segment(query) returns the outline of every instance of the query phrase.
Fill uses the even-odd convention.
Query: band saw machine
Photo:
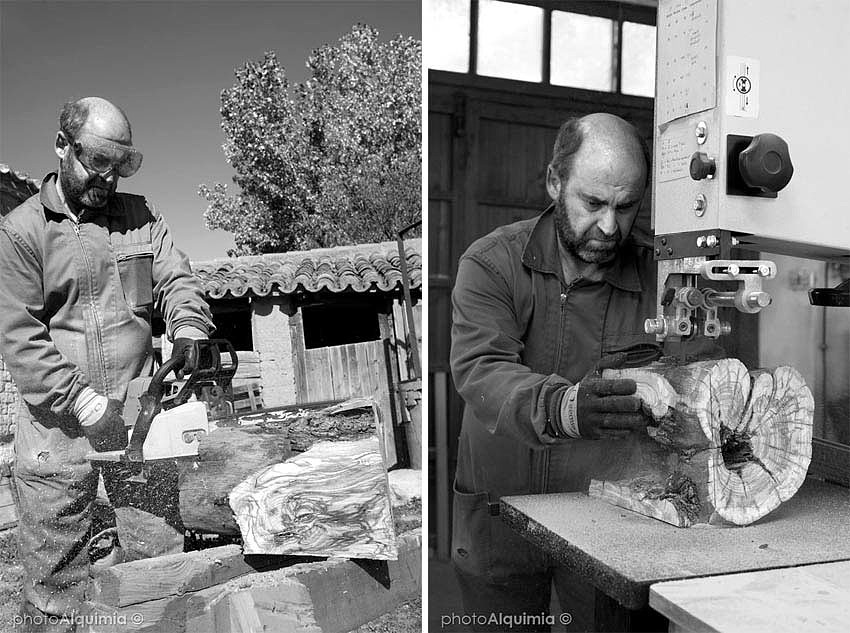
[[[649,607],[649,588],[656,582],[809,565],[835,564],[850,560],[848,487],[850,480],[850,414],[847,409],[850,301],[850,214],[845,207],[846,163],[842,159],[850,132],[850,84],[843,80],[850,54],[850,3],[839,0],[658,0],[656,88],[653,139],[653,202],[654,248],[658,279],[655,315],[646,319],[644,330],[659,342],[685,343],[700,338],[735,341],[750,346],[753,329],[735,327],[758,314],[757,363],[800,365],[810,386],[838,378],[843,405],[827,413],[824,388],[815,399],[816,423],[809,477],[797,494],[774,513],[746,528],[683,530],[578,493],[516,496],[501,499],[501,519],[595,588],[595,627],[602,630],[655,630],[667,622]],[[807,283],[806,292],[791,296],[788,280],[796,261],[813,262],[838,273],[838,283]],[[811,596],[789,606],[789,623],[804,614],[812,623],[819,614],[807,611]],[[806,359],[829,347],[835,352],[831,364],[824,359],[822,368]],[[685,612],[682,606],[662,612],[672,620]],[[823,339],[813,339],[814,324],[823,329]],[[780,615],[764,614],[773,620],[765,628],[775,628]],[[745,594],[728,597],[745,605]],[[720,630],[704,621],[702,630]]]

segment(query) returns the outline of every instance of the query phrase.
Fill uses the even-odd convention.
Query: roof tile
[[[299,291],[314,292],[325,290],[333,292],[353,291],[366,292],[371,290],[390,291],[401,287],[402,279],[397,242],[385,242],[313,250],[219,259],[192,263],[195,275],[202,281],[206,294],[212,298],[255,296],[266,296],[276,291],[286,295]],[[420,288],[422,283],[421,239],[405,240],[405,252],[412,288]]]

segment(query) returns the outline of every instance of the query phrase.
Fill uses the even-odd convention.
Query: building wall
[[[290,331],[290,317],[296,313],[292,300],[287,296],[253,298],[251,303],[252,313],[252,332],[255,349],[259,354],[264,406],[271,407],[296,403],[295,372],[292,361],[292,343]]]

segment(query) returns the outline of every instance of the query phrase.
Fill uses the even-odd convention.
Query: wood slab
[[[266,630],[292,633],[340,633],[351,630],[389,611],[405,601],[421,595],[421,531],[415,530],[399,537],[399,558],[394,561],[359,561],[336,558],[295,565],[267,572],[251,573],[196,591],[191,591],[124,607],[108,606],[92,600],[86,601],[82,615],[88,619],[79,631],[89,633],[125,633],[133,631],[153,633],[260,633]]]
[[[772,513],[748,527],[720,527],[708,526],[683,530],[654,519],[612,505],[581,493],[548,494],[506,497],[501,500],[501,516],[514,530],[552,555],[561,563],[627,608],[639,609],[647,605],[650,585],[657,582],[790,566],[850,560],[850,492],[848,488],[808,479],[795,496]]]
[[[123,607],[186,594],[224,583],[232,579],[246,574],[282,568],[306,559],[284,556],[245,556],[239,545],[227,545],[203,550],[132,561],[101,569],[93,568],[87,596],[90,600],[108,606]]]
[[[650,589],[649,605],[665,616],[681,631],[721,633],[755,633],[769,630],[775,633],[797,633],[801,631],[818,631],[822,633],[837,633],[846,631],[850,622],[850,562],[832,563],[727,575],[654,584]]]
[[[389,560],[396,558],[397,554],[388,480],[378,438],[374,436],[358,440],[335,442],[319,442],[303,453],[292,457],[285,462],[272,465],[247,478],[230,492],[230,504],[241,531],[245,554],[289,554]]]

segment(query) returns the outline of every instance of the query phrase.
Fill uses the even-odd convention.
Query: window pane
[[[470,0],[425,0],[428,42],[437,43],[425,47],[428,68],[457,72],[468,72],[470,41],[469,36]]]
[[[610,19],[557,11],[552,11],[551,84],[610,92],[612,88],[612,65],[613,23]]]
[[[628,22],[623,22],[623,29],[622,74],[621,79],[622,83],[621,92],[627,94],[654,97],[655,84],[656,30],[654,26]]]
[[[492,0],[481,0],[479,6],[479,20],[477,62],[477,73],[482,75],[537,82],[542,81],[542,52],[543,12],[542,8]]]

